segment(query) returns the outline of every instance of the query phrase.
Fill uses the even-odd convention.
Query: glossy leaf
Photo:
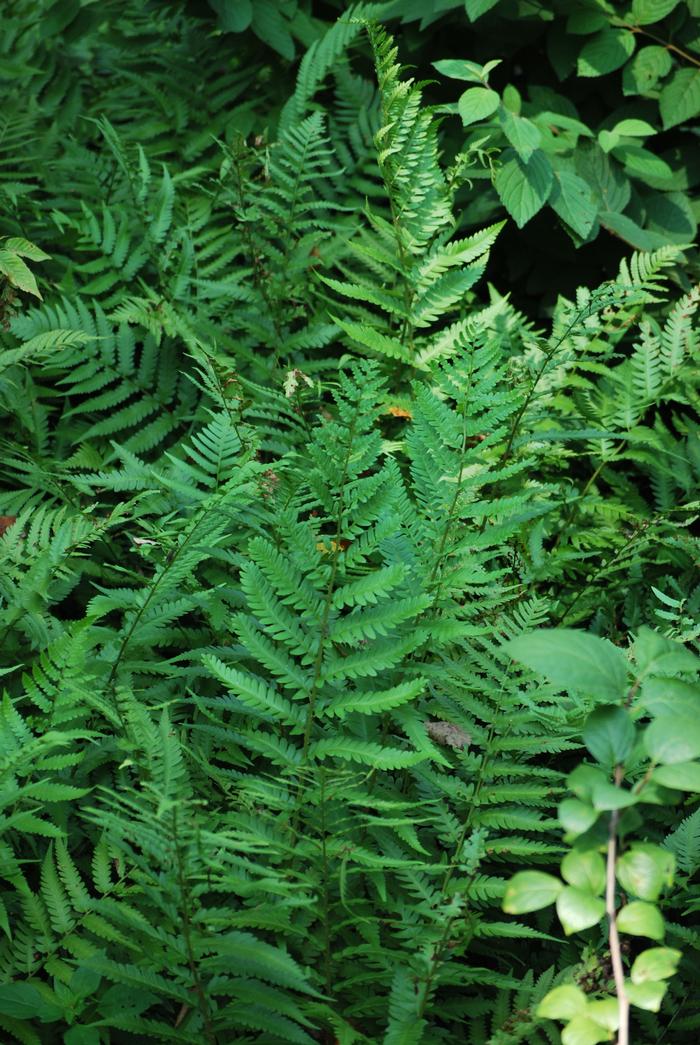
[[[499,113],[500,124],[507,139],[522,161],[526,164],[533,153],[539,146],[541,142],[541,134],[536,125],[529,120],[515,114],[508,109],[502,106]]]
[[[629,713],[623,708],[617,705],[604,705],[595,709],[587,718],[583,731],[583,740],[588,750],[599,763],[608,767],[625,762],[632,750],[635,740],[635,729]]]
[[[665,47],[653,44],[641,48],[635,56],[633,60],[625,69],[625,74],[629,72],[628,81],[632,83],[638,93],[645,93],[654,89],[660,80],[664,78],[671,70],[673,63],[670,53]]]
[[[634,961],[630,974],[632,984],[639,984],[650,981],[658,981],[667,979],[674,975],[682,956],[682,951],[670,948],[650,948],[638,955]]]
[[[552,1019],[569,1020],[584,1012],[588,1003],[586,995],[581,988],[571,984],[567,984],[555,988],[549,991],[539,1003],[536,1011],[537,1017]]]
[[[465,6],[467,14],[470,20],[474,21],[493,8],[500,0],[465,0]]]
[[[644,936],[656,940],[663,940],[665,933],[663,918],[657,907],[651,903],[640,901],[631,901],[619,911],[617,917],[617,924],[620,932],[637,936]]]
[[[511,878],[506,887],[502,907],[506,913],[515,914],[528,913],[548,906],[554,902],[565,885],[557,878],[544,872],[534,871],[524,871],[518,873]]]
[[[660,21],[673,11],[678,4],[680,0],[633,0],[632,5],[631,16],[634,23],[638,25],[648,25]]]
[[[567,785],[582,801],[591,802],[595,790],[610,783],[609,776],[605,773],[599,767],[581,763],[567,777]]]
[[[605,888],[606,874],[606,864],[600,853],[595,850],[584,850],[572,849],[561,862],[561,874],[565,881],[569,884],[597,895],[601,894]]]
[[[597,77],[614,71],[624,64],[635,51],[635,37],[629,30],[606,27],[594,36],[583,48],[579,56],[577,65],[578,75],[582,77]]]
[[[700,713],[700,686],[674,678],[647,678],[642,687],[640,697],[640,703],[652,716],[663,717],[687,717],[691,718]]]
[[[669,83],[663,88],[659,103],[664,128],[668,129],[691,120],[700,113],[700,69],[692,68],[684,68],[677,71]]]
[[[644,741],[647,751],[654,761],[663,764],[674,764],[690,761],[700,756],[700,717],[662,715],[649,725],[644,734]]]
[[[540,151],[534,152],[527,163],[522,162],[513,150],[507,149],[503,154],[501,165],[496,174],[495,185],[500,199],[519,227],[523,227],[544,205],[549,195],[553,181],[553,174],[551,166],[545,155]]]
[[[617,878],[625,892],[644,900],[656,900],[664,888],[672,884],[675,867],[675,859],[673,853],[663,847],[647,843],[635,843],[617,860],[616,869]]]
[[[682,762],[677,764],[659,766],[655,769],[651,779],[655,782],[669,788],[696,793],[700,793],[700,762]]]
[[[501,63],[500,59],[489,61],[483,66],[471,61],[462,59],[446,59],[439,61],[433,62],[433,67],[442,75],[454,79],[477,83],[482,83],[487,79],[490,72]]]
[[[558,806],[558,816],[564,830],[572,837],[576,837],[586,832],[598,819],[599,813],[593,806],[578,799],[566,799]]]
[[[586,1012],[586,1016],[603,1027],[609,1032],[617,1030],[619,1026],[619,1009],[616,997],[589,1001]]]
[[[250,26],[253,16],[253,7],[252,0],[209,0],[218,12],[221,28],[225,30],[237,33],[242,32]]]
[[[559,688],[572,690],[602,699],[617,700],[624,696],[626,688],[626,661],[624,655],[607,640],[586,632],[563,629],[546,629],[522,635],[504,645],[510,655],[550,681]]]
[[[558,917],[567,936],[579,931],[589,928],[598,923],[605,913],[605,902],[588,890],[572,886],[567,886],[562,889],[557,898],[556,903]]]
[[[570,170],[555,170],[553,188],[549,199],[549,203],[561,219],[575,231],[580,237],[585,239],[592,229],[596,219],[597,209],[593,201],[592,189],[584,180]]]
[[[469,125],[486,119],[495,112],[500,103],[500,98],[497,92],[485,87],[473,87],[466,90],[460,97],[458,103],[458,110],[464,125]]]
[[[606,780],[594,788],[592,796],[592,803],[595,809],[602,811],[609,811],[626,808],[637,804],[640,800],[640,796],[631,790],[621,787],[617,787]]]
[[[592,1019],[585,1015],[575,1017],[562,1031],[561,1036],[562,1045],[596,1045],[600,1042],[609,1041],[610,1037],[608,1030]]]
[[[658,1012],[668,987],[668,983],[664,981],[654,981],[650,980],[642,983],[626,983],[625,988],[628,999],[633,1006],[652,1012]]]

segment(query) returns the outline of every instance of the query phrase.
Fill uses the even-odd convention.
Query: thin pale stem
[[[619,1025],[617,1045],[629,1045],[629,1014],[630,1006],[625,987],[625,978],[621,947],[616,918],[616,885],[617,831],[620,811],[614,810],[610,818],[607,853],[606,884],[606,910],[609,928],[609,945],[618,1006]],[[620,786],[622,775],[622,767],[618,766],[615,771],[615,786]]]

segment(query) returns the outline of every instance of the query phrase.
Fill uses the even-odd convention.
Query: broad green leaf
[[[656,246],[661,246],[664,240],[656,235],[645,230],[625,214],[602,211],[599,214],[599,220],[602,226],[612,232],[626,243],[638,250],[650,251]]]
[[[566,130],[571,132],[577,136],[592,137],[593,133],[586,125],[579,120],[567,115],[549,110],[544,110],[531,113],[530,118],[533,122],[546,127]]]
[[[617,1030],[619,1023],[619,1011],[617,999],[613,998],[607,998],[605,999],[589,1001],[586,1012],[587,1018],[591,1019],[610,1032]]]
[[[465,6],[466,12],[470,21],[475,21],[482,15],[490,10],[498,3],[498,0],[465,0]]]
[[[565,885],[557,878],[544,872],[534,871],[525,871],[517,873],[511,878],[506,887],[502,904],[502,908],[506,913],[519,914],[531,912],[548,906],[554,902]]]
[[[79,1026],[74,1026],[63,1034],[63,1045],[100,1045],[101,1040],[99,1027]]]
[[[541,1018],[565,1020],[569,1020],[584,1012],[588,1004],[587,997],[581,988],[571,984],[556,987],[548,992],[537,1006],[536,1015]]]
[[[502,102],[505,109],[518,117],[522,110],[522,97],[520,93],[513,84],[509,84],[502,90]]]
[[[606,878],[606,869],[605,862],[600,853],[595,850],[584,850],[572,849],[564,858],[561,864],[561,874],[567,883],[597,895],[604,891]]]
[[[595,709],[588,717],[583,729],[583,740],[588,750],[598,762],[605,766],[611,766],[625,762],[633,748],[636,734],[633,722],[628,712],[618,705],[604,705]]]
[[[458,111],[465,126],[484,120],[494,113],[500,104],[500,98],[497,92],[485,87],[473,87],[466,90],[460,97],[458,103]]]
[[[253,15],[253,9],[252,0],[210,0],[211,4],[218,13],[221,27],[224,31],[237,32],[242,32],[250,26]]]
[[[0,272],[7,280],[13,286],[24,292],[29,293],[41,299],[41,295],[38,289],[34,275],[19,255],[6,249],[0,249]]]
[[[512,149],[507,149],[503,154],[503,162],[496,174],[495,187],[502,202],[520,229],[544,206],[552,186],[553,174],[551,165],[542,151],[535,151],[527,163],[523,163]]]
[[[620,140],[619,135],[614,131],[609,131],[604,129],[599,132],[598,137],[598,142],[605,153],[609,153],[619,144]]]
[[[591,802],[595,790],[608,783],[608,777],[600,768],[581,763],[567,777],[567,785],[579,798],[586,802]]]
[[[580,9],[569,14],[566,25],[567,32],[573,35],[589,35],[598,31],[607,25],[607,20],[606,16],[602,11],[588,10]]]
[[[646,211],[646,225],[648,230],[663,235],[667,241],[682,244],[693,243],[697,233],[697,221],[693,205],[686,194],[681,192],[657,192],[647,198]],[[682,654],[668,654],[665,668],[670,674],[674,669],[670,666],[675,663],[681,666],[676,670],[687,670],[682,667],[684,659]],[[694,656],[687,651],[689,660]]]
[[[629,180],[618,164],[612,162],[597,142],[582,142],[576,150],[574,157],[577,172],[591,187],[598,209],[602,212],[615,213],[622,212],[629,202],[631,195],[631,188]]]
[[[639,984],[650,981],[659,981],[669,978],[675,974],[678,965],[682,957],[682,952],[675,949],[662,947],[647,949],[637,956],[633,964],[630,975],[633,984]]]
[[[700,113],[700,69],[694,68],[684,68],[677,71],[669,83],[663,88],[659,101],[659,105],[664,129],[668,129],[691,120]]]
[[[700,657],[674,642],[675,649],[660,654],[654,661],[650,669],[657,675],[670,675],[678,673],[695,673],[700,672]],[[700,705],[700,686],[698,686],[698,702]]]
[[[541,142],[541,134],[537,126],[528,119],[517,115],[502,105],[499,112],[499,120],[504,133],[510,144],[515,150],[523,162],[527,163],[530,158]]]
[[[688,650],[681,644],[672,640],[645,626],[640,626],[633,647],[635,661],[640,673],[652,673],[657,675],[674,674],[678,671],[696,672],[700,670],[700,658]],[[700,709],[700,687],[697,698],[699,711]]]
[[[700,755],[700,716],[679,715],[677,716],[663,715],[650,724],[644,732],[644,741],[647,752],[655,762],[663,764],[673,764],[691,761]]]
[[[638,900],[627,904],[618,912],[617,923],[619,931],[630,935],[643,936],[657,940],[663,940],[665,931],[662,915],[654,904]]]
[[[673,789],[695,793],[700,793],[700,762],[683,762],[659,767],[654,771],[651,779],[655,782]]]
[[[655,128],[646,121],[634,118],[628,118],[621,121],[616,124],[613,129],[613,133],[619,136],[646,137],[657,133]]]
[[[562,1045],[597,1045],[597,1043],[609,1041],[610,1035],[607,1029],[585,1015],[575,1017],[561,1032],[561,1039]]]
[[[655,781],[652,776],[645,784],[643,788],[639,793],[640,801],[644,804],[655,804],[669,807],[677,803],[681,797],[678,792],[668,788]]]
[[[633,22],[638,25],[648,25],[659,21],[666,17],[678,4],[680,0],[633,0],[631,16]]]
[[[666,162],[652,152],[640,146],[626,145],[615,145],[614,150],[614,155],[616,159],[623,163],[627,171],[637,177],[646,178],[668,178],[673,176],[673,171]]]
[[[286,59],[291,60],[295,57],[295,47],[293,38],[289,30],[287,20],[284,16],[276,0],[255,0],[253,7],[252,27],[257,37]]]
[[[577,799],[566,799],[558,806],[558,817],[563,828],[569,836],[576,837],[586,832],[598,819],[599,813],[590,805]]]
[[[624,64],[635,51],[635,36],[628,30],[606,27],[599,32],[589,41],[585,44],[579,56],[577,66],[579,77],[596,77],[612,72]]]
[[[628,999],[632,1005],[645,1010],[655,1012],[659,1011],[665,994],[668,988],[668,983],[664,981],[651,981],[637,984],[630,982],[625,982],[625,991]]]
[[[621,787],[617,787],[611,782],[605,781],[595,785],[592,791],[591,801],[595,809],[602,811],[611,811],[629,807],[636,804],[640,801],[640,797],[634,793]]]
[[[673,853],[666,848],[649,843],[635,843],[617,860],[616,869],[617,878],[625,892],[645,900],[653,901],[657,899],[664,888],[672,884],[675,867],[675,858]]]
[[[605,913],[605,902],[588,890],[572,886],[566,886],[560,892],[556,901],[557,914],[567,936],[579,931],[589,928],[598,923]]]
[[[37,1019],[42,1022],[54,1022],[62,1018],[63,1012],[58,1003],[51,1000],[54,996],[48,986],[42,985],[41,989],[25,981],[0,983],[0,1016],[10,1017],[16,1019]]]
[[[0,1015],[20,1019],[30,1019],[35,1017],[42,1002],[42,998],[36,987],[29,983],[20,981],[10,983],[0,984]]]
[[[631,63],[624,70],[625,78],[624,83],[628,85],[626,93],[631,93],[630,88],[633,84],[636,93],[646,93],[654,89],[660,80],[670,72],[673,63],[669,51],[664,47],[657,45],[650,45],[640,49]]]
[[[88,963],[77,967],[70,979],[69,987],[72,993],[79,997],[88,997],[96,992],[102,979],[101,974],[92,969]]]
[[[623,697],[626,690],[626,660],[623,654],[607,640],[583,631],[567,629],[543,629],[538,631],[522,634],[504,645],[513,658],[525,664],[535,672],[544,676],[558,687],[613,701]]]
[[[500,59],[489,61],[483,66],[467,60],[459,59],[447,59],[431,63],[440,74],[454,79],[483,84],[491,71],[501,63]]]
[[[642,685],[640,703],[653,717],[682,717],[693,718],[700,713],[700,686],[677,679],[649,678]]]

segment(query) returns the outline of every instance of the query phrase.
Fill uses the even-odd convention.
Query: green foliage
[[[102,4],[19,0],[3,21],[5,109],[0,118],[0,917],[0,1038],[32,1045],[125,1045],[133,1041],[401,1045],[546,1045],[565,1021],[564,1042],[612,1040],[618,1017],[603,921],[612,879],[617,929],[631,941],[622,955],[624,990],[645,1040],[695,1041],[700,857],[697,525],[700,448],[697,314],[686,125],[694,114],[689,3],[634,3],[623,19],[604,5],[535,7],[506,0],[340,4],[285,0]],[[570,232],[581,286],[556,283],[534,319],[517,310],[501,277],[505,263],[533,265],[529,235],[549,206]],[[544,31],[555,70],[578,69],[574,101],[534,78],[519,92],[502,77]],[[643,250],[614,257],[608,274],[586,260],[601,229]],[[469,58],[443,54],[448,34],[470,47]],[[661,126],[674,136],[666,158],[652,148]],[[456,103],[432,69],[465,85]],[[674,48],[640,41],[671,32]],[[690,234],[672,235],[677,208]]]
[[[491,144],[503,148],[494,184],[499,201],[521,228],[548,204],[577,245],[590,243],[604,230],[638,249],[650,250],[668,243],[692,243],[698,219],[688,190],[697,182],[690,129],[700,110],[700,53],[697,40],[697,8],[692,2],[635,2],[625,7],[601,3],[573,5],[563,0],[547,5],[514,3],[510,0],[466,4],[466,32],[456,32],[457,21],[465,21],[457,3],[440,5],[463,47],[454,57],[433,63],[441,75],[474,83],[447,109],[457,112],[468,129],[466,142],[487,135]],[[479,215],[497,214],[497,200],[492,196],[489,207],[480,201]],[[500,57],[481,66],[472,60],[476,53]],[[536,58],[525,79],[521,67],[529,65],[523,46]],[[676,140],[656,139],[672,128],[679,128]],[[602,111],[597,102],[605,94]],[[475,23],[472,36],[467,23]]]
[[[627,981],[619,933],[664,942],[666,928],[658,903],[661,893],[673,885],[676,860],[671,846],[640,840],[649,830],[641,816],[631,817],[632,807],[678,800],[674,792],[686,789],[683,777],[659,779],[665,768],[700,757],[700,746],[695,746],[694,723],[661,706],[647,708],[644,695],[650,685],[665,683],[668,671],[697,674],[697,663],[685,662],[683,646],[663,645],[664,654],[678,657],[666,668],[662,657],[654,658],[660,643],[652,631],[639,634],[635,647],[636,675],[625,695],[624,674],[615,704],[600,704],[586,717],[582,736],[590,755],[607,773],[587,762],[576,767],[568,777],[569,787],[591,814],[576,828],[566,810],[559,817],[571,848],[560,865],[563,882],[552,875],[526,871],[515,874],[505,890],[503,908],[510,914],[536,911],[556,901],[557,914],[566,935],[590,929],[606,914],[614,991],[612,997],[591,999],[574,983],[556,987],[541,1000],[538,1015],[567,1022],[562,1039],[604,1042],[616,1030],[621,1040],[629,1040],[630,1005],[658,1013],[682,953],[664,946],[643,951],[635,959]],[[509,644],[514,655],[559,686],[567,685],[600,699],[601,680],[606,680],[611,651],[596,648],[597,638],[562,629],[551,634],[533,633],[534,657],[523,636]],[[545,663],[538,650],[551,642],[552,662]],[[698,684],[686,683],[697,699],[700,695]],[[595,649],[600,676],[588,668],[596,662]],[[585,656],[586,674],[581,671],[582,650]],[[618,901],[615,880],[625,899]]]

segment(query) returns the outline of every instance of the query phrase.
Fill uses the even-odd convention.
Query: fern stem
[[[329,627],[333,593],[340,560],[344,508],[343,504],[344,492],[352,449],[359,408],[359,401],[348,430],[347,450],[344,458],[339,488],[339,503],[336,526],[335,548],[331,549],[333,555],[330,574],[326,589],[324,606],[319,637],[319,643],[314,665],[314,672],[309,694],[302,752],[302,764],[306,764],[314,721],[315,708]]]
[[[276,366],[283,339],[274,302],[270,297],[260,264],[259,256],[256,250],[248,224],[245,220],[241,220],[242,234],[248,249],[253,268],[253,280],[263,299],[267,313],[271,321],[276,340],[273,362],[273,367]],[[230,153],[236,178],[236,187],[238,192],[239,206],[243,212],[245,205],[245,198],[243,188],[243,181],[238,154],[232,149]]]
[[[545,354],[545,358],[536,373],[533,381],[521,405],[516,414],[506,446],[500,460],[502,466],[511,456],[513,443],[524,415],[532,402],[535,392],[551,361],[561,346],[582,319],[588,318],[597,311],[595,299],[585,307],[578,310],[565,330]]]
[[[330,915],[330,878],[327,845],[326,800],[326,778],[325,769],[321,766],[320,773],[321,842],[322,858],[323,898],[322,903],[324,942],[324,965],[326,992],[330,998],[333,993],[332,958],[332,939]]]
[[[608,567],[621,557],[624,553],[636,540],[640,533],[648,528],[654,520],[643,520],[637,526],[623,545],[612,555],[605,560],[595,571],[588,575],[584,584],[580,586],[576,594],[564,607],[557,616],[553,618],[553,626],[560,626],[580,600],[591,588]]]
[[[617,830],[619,818],[619,810],[614,810],[610,817],[607,853],[606,880],[606,910],[609,926],[609,945],[618,1005],[619,1028],[617,1045],[629,1045],[629,1013],[630,1005],[625,988],[625,980],[620,941],[616,919],[615,872],[617,849]],[[619,787],[622,781],[623,769],[618,765],[615,770],[615,786]]]
[[[471,802],[450,863],[445,873],[440,888],[441,895],[446,899],[447,889],[458,864],[468,833],[472,826],[474,812],[478,809],[478,798],[484,781],[485,771],[491,759],[490,746],[494,738],[496,726],[492,723],[485,745],[485,751],[480,764],[478,775]],[[431,988],[434,982],[452,931],[452,927],[457,916],[456,912],[449,916],[442,934],[432,954],[428,975],[423,982],[422,996],[416,1013],[419,1019],[423,1017],[429,1001]],[[507,727],[504,736],[510,731]]]
[[[124,637],[114,661],[106,683],[106,688],[111,690],[118,670],[127,648],[143,615],[153,599],[161,583],[181,553],[187,546],[196,532],[204,516],[200,516],[182,542],[170,553],[162,570],[151,587],[142,605],[135,614],[131,624]]]
[[[463,412],[463,420],[462,444],[460,452],[460,462],[458,475],[452,500],[449,506],[435,560],[427,583],[431,587],[435,579],[443,556],[447,541],[454,519],[461,491],[464,474],[465,460],[464,460],[467,448],[467,418],[466,411]],[[442,580],[438,586],[437,591],[440,591]]]
[[[571,528],[573,523],[577,516],[580,506],[594,483],[608,463],[615,459],[614,454],[613,457],[604,460],[598,465],[589,478],[579,496],[575,498],[565,512],[562,524],[558,530],[550,550],[550,554],[556,550],[562,539]]]
[[[191,924],[189,910],[190,895],[186,879],[178,835],[178,825],[177,808],[173,808],[173,834],[178,881],[182,902],[182,930],[189,968],[194,988],[197,995],[199,1008],[203,1023],[204,1038],[208,1045],[218,1045],[218,1040],[213,1028],[211,1014],[206,993],[200,977],[192,943]]]

